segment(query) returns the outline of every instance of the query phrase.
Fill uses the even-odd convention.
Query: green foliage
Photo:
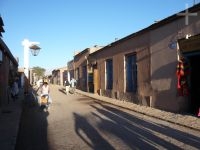
[[[33,69],[33,73],[37,74],[36,75],[36,76],[43,77],[45,74],[46,69],[45,71],[45,69],[38,66],[31,68]]]

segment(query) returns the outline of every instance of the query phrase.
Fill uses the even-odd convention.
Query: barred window
[[[112,89],[113,87],[113,63],[112,59],[107,59],[106,62],[106,89]]]
[[[136,92],[137,90],[137,69],[136,58],[136,54],[129,54],[131,55],[126,55],[126,63],[125,61],[126,65],[125,65],[126,67],[126,91],[129,92]]]

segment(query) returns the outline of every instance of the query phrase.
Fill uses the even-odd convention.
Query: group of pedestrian
[[[48,100],[48,105],[47,103],[48,107],[49,107],[52,102],[52,100],[49,94],[50,92],[50,88],[48,84],[48,81],[47,80],[43,80],[43,84],[39,87],[37,91],[39,90],[40,91],[40,95],[39,99],[41,99],[42,96],[45,96]],[[66,80],[65,82],[66,94],[67,96],[70,92],[71,93],[73,94],[75,91],[77,81],[73,78],[72,77],[70,81]],[[18,83],[18,79],[16,78],[12,84],[11,90],[11,94],[12,98],[16,99],[18,96],[19,90]]]
[[[48,111],[48,108],[49,110],[50,105],[52,102],[52,100],[49,94],[50,94],[50,88],[48,84],[48,81],[47,80],[43,80],[43,84],[39,87],[37,91],[40,91],[39,98],[38,98],[41,104],[41,98],[43,97],[47,98],[48,102],[46,106]],[[70,93],[74,93],[75,91],[77,81],[73,78],[72,77],[70,81],[66,80],[65,83],[66,91],[66,95],[68,95]]]
[[[67,96],[70,92],[73,93],[75,92],[76,85],[77,81],[73,78],[72,77],[70,81],[66,80],[65,83],[65,90]]]

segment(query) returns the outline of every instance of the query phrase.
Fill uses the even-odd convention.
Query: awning
[[[200,52],[200,34],[197,35],[193,36],[192,36],[187,39],[183,38],[185,39],[179,39],[178,42],[180,51],[184,53],[197,51],[199,50]]]

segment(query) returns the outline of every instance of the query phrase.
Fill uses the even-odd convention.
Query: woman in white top
[[[41,88],[41,96],[47,96],[48,98],[48,103],[51,104],[52,102],[52,100],[49,94],[50,93],[50,89],[48,83],[46,82],[44,82]]]
[[[47,81],[46,83],[45,81],[41,89],[41,94],[44,95],[48,95],[50,91]]]

